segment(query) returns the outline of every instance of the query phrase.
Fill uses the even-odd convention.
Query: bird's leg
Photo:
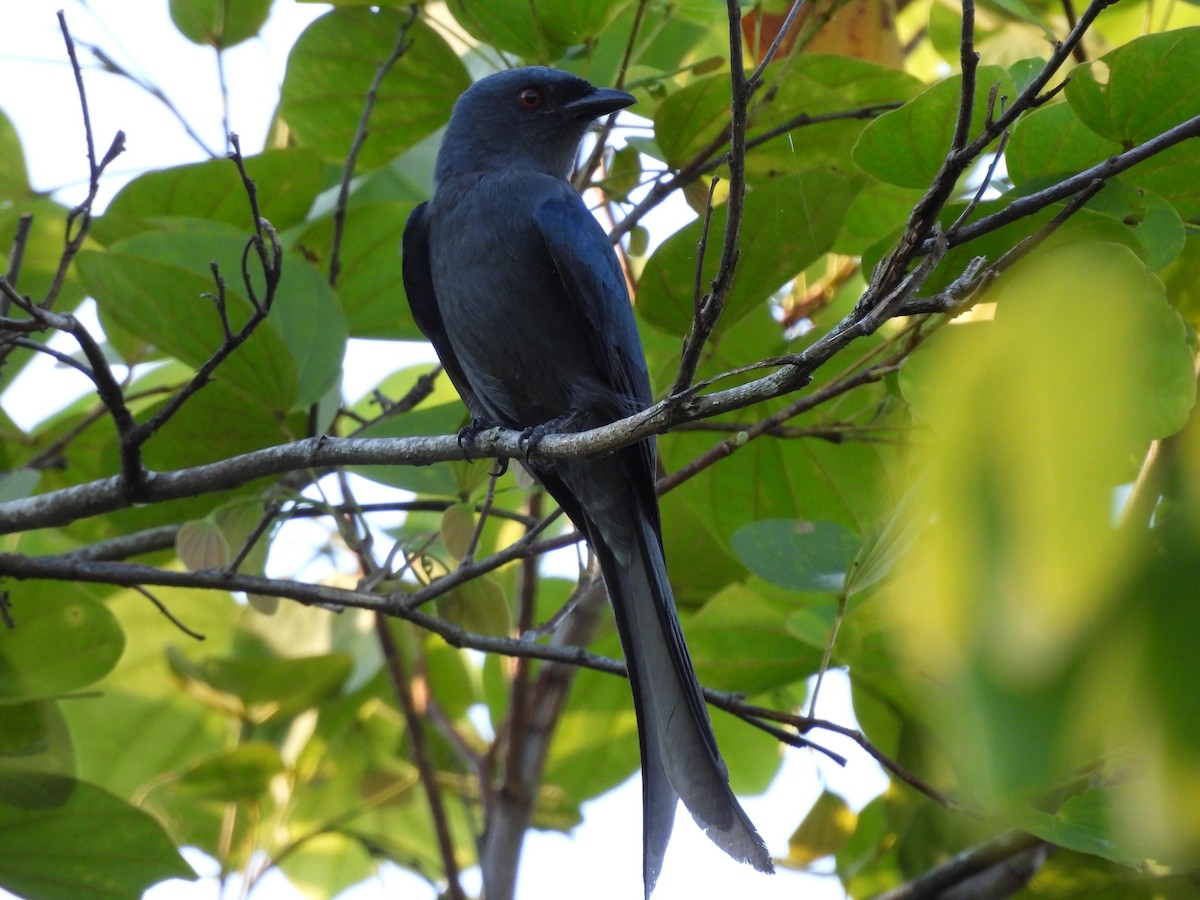
[[[570,409],[559,416],[535,426],[528,427],[522,431],[517,444],[524,449],[525,462],[530,462],[530,455],[543,438],[550,434],[560,433],[571,430],[572,426],[580,422],[583,417],[577,409]]]

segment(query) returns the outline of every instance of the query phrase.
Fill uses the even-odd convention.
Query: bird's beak
[[[634,104],[636,100],[634,96],[623,91],[607,88],[594,88],[591,93],[565,104],[564,108],[573,114],[594,119],[614,112]]]

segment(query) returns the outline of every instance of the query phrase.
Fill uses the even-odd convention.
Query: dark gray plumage
[[[437,160],[434,197],[414,210],[404,234],[404,281],[415,321],[435,346],[446,371],[476,418],[515,429],[578,430],[602,425],[648,406],[653,397],[623,275],[608,239],[567,180],[583,137],[593,119],[633,104],[634,97],[550,68],[532,67],[502,72],[478,81],[457,101]],[[773,870],[767,849],[731,791],[679,624],[663,557],[655,482],[655,444],[649,439],[610,456],[593,460],[530,463],[528,467],[585,535],[600,562],[627,660],[639,727],[643,777],[645,890],[648,898],[661,867],[679,798],[713,841],[730,855],[763,871]]]

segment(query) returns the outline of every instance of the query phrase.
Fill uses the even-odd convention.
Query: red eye
[[[532,87],[526,87],[519,92],[518,97],[518,102],[524,107],[530,109],[538,107],[542,101],[542,95],[538,90]]]

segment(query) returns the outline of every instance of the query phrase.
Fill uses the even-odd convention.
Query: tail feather
[[[644,458],[619,456],[605,460],[563,461],[533,470],[588,539],[600,562],[626,659],[638,723],[643,777],[643,872],[647,900],[661,868],[680,799],[709,838],[730,856],[766,873],[774,871],[770,853],[729,787],[727,769],[719,754],[706,706],[679,624],[662,550],[652,478],[643,486],[641,468]]]
[[[679,625],[658,539],[650,520],[643,517],[630,541],[623,534],[610,543],[609,536],[592,534],[600,560],[627,660],[641,736],[644,805],[644,872],[647,898],[653,888],[672,829],[676,798],[681,799],[695,820],[713,842],[732,857],[767,873],[774,870],[767,848],[729,787],[727,769],[719,754],[708,717],[707,710]],[[611,548],[613,543],[627,551],[627,560],[619,560]]]

